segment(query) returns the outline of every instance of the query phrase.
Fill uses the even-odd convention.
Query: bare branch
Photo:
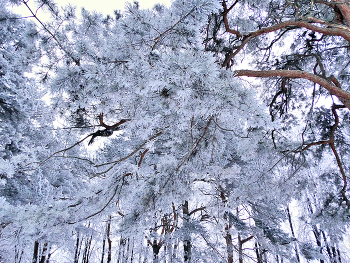
[[[122,158],[116,161],[111,162],[98,165],[94,166],[96,167],[100,167],[108,165],[111,165],[108,169],[100,173],[97,173],[97,175],[100,175],[106,173],[112,169],[115,165],[129,158],[135,154],[136,153],[149,142],[153,140],[162,134],[163,134],[162,132],[158,132],[153,136],[142,144],[135,150],[131,153],[125,157]]]
[[[167,33],[171,31],[180,23],[192,13],[195,9],[194,7],[192,10],[183,17],[178,20],[175,24],[166,30],[162,33],[155,39],[156,41],[152,47],[152,50],[154,50],[159,42]]]
[[[325,88],[333,95],[337,96],[338,99],[350,110],[350,93],[338,87],[334,84],[334,80],[331,81],[314,74],[299,70],[268,70],[264,71],[242,70],[238,70],[234,72],[235,76],[260,77],[266,78],[267,77],[278,77],[295,78],[299,78],[306,79],[315,83],[316,83]]]
[[[176,173],[178,171],[183,164],[187,161],[191,154],[193,154],[197,147],[204,137],[208,129],[210,124],[213,119],[213,117],[211,117],[207,123],[207,124],[202,135],[198,140],[196,144],[189,153],[184,159],[178,166],[176,169]]]
[[[223,67],[227,67],[232,58],[242,50],[245,45],[252,39],[261,35],[269,33],[280,30],[284,28],[293,27],[301,27],[323,34],[328,35],[339,36],[350,42],[350,29],[346,27],[341,27],[337,25],[323,21],[321,22],[329,27],[322,27],[314,25],[309,17],[308,19],[312,22],[303,21],[291,21],[293,20],[282,22],[272,26],[263,28],[259,30],[249,33],[243,37],[243,40],[240,46],[231,54],[227,57],[222,65]],[[238,34],[233,32],[232,34]],[[316,23],[320,23],[320,21]]]
[[[37,16],[36,13],[37,11],[34,13],[27,3],[27,2],[23,0],[22,2],[28,9],[32,14],[34,18],[35,18],[48,34],[52,35],[51,36],[56,42],[61,49],[63,51],[74,61],[77,66],[81,65],[80,64],[80,61],[76,58],[69,52],[65,49],[61,43],[57,38],[45,25]]]
[[[226,31],[227,32],[236,35],[238,38],[242,36],[239,31],[231,29],[229,26],[228,20],[227,16],[230,11],[238,2],[238,0],[236,0],[234,4],[233,3],[229,9],[227,9],[227,6],[225,0],[221,2],[223,3],[222,4],[224,9],[223,15],[223,19]]]

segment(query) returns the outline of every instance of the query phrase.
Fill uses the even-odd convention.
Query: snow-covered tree
[[[140,9],[138,3],[128,4],[123,12],[115,11],[115,18],[81,9],[81,16],[77,19],[74,6],[60,8],[53,1],[39,0],[34,4],[24,1],[5,1],[0,4],[1,46],[0,68],[1,166],[1,210],[0,262],[47,262],[52,259],[74,262],[192,262],[303,262],[310,260],[333,262],[347,259],[346,247],[341,241],[347,232],[350,205],[347,182],[348,160],[350,95],[348,91],[350,14],[349,1],[261,1],[175,0],[169,8],[159,4],[148,10]],[[24,18],[7,11],[10,4],[26,6],[33,16]],[[52,18],[45,23],[38,15],[37,9],[45,9]],[[260,81],[251,81],[249,77],[256,77]]]

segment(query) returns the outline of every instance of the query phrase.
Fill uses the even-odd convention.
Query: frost
[[[5,160],[1,158],[0,161],[0,176],[8,178],[12,178],[15,172],[15,169],[13,165],[9,160]]]

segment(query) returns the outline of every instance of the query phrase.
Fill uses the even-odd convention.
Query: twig
[[[93,135],[91,134],[87,136],[81,140],[77,142],[71,146],[62,150],[56,152],[51,155],[42,161],[40,162],[32,162],[34,163],[38,163],[38,167],[36,169],[46,162],[53,157],[59,153],[67,151],[78,145],[88,138],[89,137]],[[32,164],[31,162],[30,164]]]
[[[153,136],[142,144],[135,150],[131,153],[125,157],[122,158],[116,161],[111,162],[98,165],[95,165],[96,168],[108,165],[112,165],[108,169],[100,173],[97,173],[97,175],[101,175],[108,172],[109,171],[117,164],[129,158],[139,151],[139,150],[149,142],[153,140],[162,134],[163,134],[162,132],[158,132]]]
[[[78,222],[80,222],[84,220],[86,220],[102,212],[111,202],[114,198],[117,193],[117,191],[119,187],[119,184],[115,189],[114,193],[110,199],[108,201],[102,208],[103,209],[101,209],[95,213],[84,218],[76,221],[74,222],[68,222],[68,224],[74,224]]]
[[[196,144],[192,149],[187,155],[184,159],[178,166],[176,169],[176,173],[180,168],[183,164],[184,164],[197,148],[200,142],[201,142],[205,135],[208,129],[210,124],[213,119],[213,117],[211,117],[207,123],[207,124],[202,135],[198,140]]]
[[[138,167],[140,167],[144,158],[145,154],[150,150],[148,148],[142,152],[138,163]]]
[[[171,31],[180,23],[192,13],[196,8],[193,8],[192,10],[183,17],[178,20],[178,22],[177,22],[172,26],[166,30],[162,33],[155,39],[156,41],[152,47],[152,50],[154,50],[156,46],[159,42],[167,33]]]
[[[61,49],[74,61],[77,66],[81,65],[80,64],[80,61],[77,59],[73,57],[73,55],[69,54],[71,53],[67,51],[56,37],[44,24],[37,16],[36,13],[34,13],[27,3],[26,1],[22,0],[22,2],[28,9],[32,14],[34,18],[35,18],[48,34],[52,35],[51,36],[56,42]]]

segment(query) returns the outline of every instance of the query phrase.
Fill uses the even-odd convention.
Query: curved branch
[[[347,182],[347,178],[341,161],[338,153],[335,147],[335,132],[339,124],[339,117],[336,111],[338,109],[345,108],[345,106],[343,105],[335,105],[335,103],[332,107],[332,111],[334,118],[334,123],[331,129],[329,140],[323,141],[319,141],[311,143],[307,145],[303,148],[302,147],[300,148],[302,149],[293,151],[295,153],[302,152],[310,148],[311,147],[316,145],[329,144],[334,155],[343,180],[343,186],[341,190],[341,194],[347,206],[350,207],[350,201],[346,195],[346,191],[348,183]]]
[[[43,161],[39,162],[33,162],[38,164],[38,167],[36,169],[53,157],[59,153],[65,152],[69,150],[78,145],[88,138],[94,134],[91,134],[85,137],[81,140],[77,142],[71,146],[59,151],[55,152],[45,159]],[[30,164],[32,164],[31,162]]]
[[[266,78],[267,77],[278,77],[295,78],[299,78],[306,79],[313,82],[318,84],[328,90],[331,94],[336,96],[349,110],[350,108],[350,93],[342,89],[334,84],[333,78],[330,80],[326,79],[314,74],[299,70],[268,70],[264,71],[244,70],[235,70],[235,76],[258,77]]]
[[[99,214],[103,211],[104,211],[107,206],[109,205],[116,195],[117,193],[117,191],[119,187],[119,184],[115,189],[115,190],[112,196],[104,206],[98,211],[84,218],[78,220],[74,222],[68,222],[68,224],[74,224],[80,222],[84,220],[86,220]]]
[[[263,34],[265,34],[280,30],[284,28],[293,27],[302,27],[322,34],[329,35],[339,36],[350,42],[350,29],[345,27],[341,27],[338,25],[336,25],[322,21],[322,23],[331,27],[322,27],[314,25],[312,23],[314,19],[306,18],[311,21],[311,23],[306,21],[291,21],[293,20],[282,22],[272,26],[263,28],[245,35],[241,44],[234,52],[227,57],[222,65],[223,67],[227,67],[230,61],[250,40]],[[237,32],[231,32],[226,29],[226,31],[238,36]],[[320,23],[318,20],[317,23]]]
[[[158,132],[153,136],[142,144],[135,150],[125,157],[122,158],[116,161],[114,161],[97,165],[95,165],[96,168],[108,165],[111,165],[108,169],[102,172],[95,174],[99,176],[108,172],[117,164],[129,158],[139,151],[139,150],[149,142],[153,140],[164,133],[160,132]]]
[[[228,32],[232,34],[234,34],[238,37],[240,37],[242,36],[239,31],[231,29],[229,26],[228,20],[227,16],[229,12],[238,2],[238,0],[228,9],[227,10],[227,6],[225,1],[222,1],[222,3],[224,10],[223,15],[223,19],[225,27],[226,32]]]

